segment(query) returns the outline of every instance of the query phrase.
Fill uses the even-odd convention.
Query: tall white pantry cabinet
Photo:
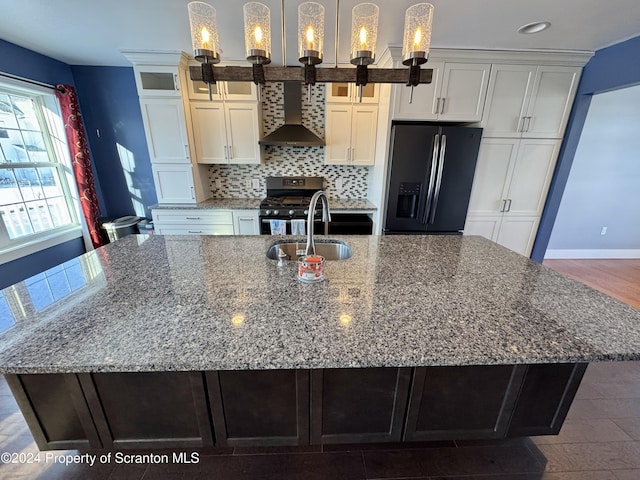
[[[493,64],[490,77],[485,107],[481,125],[484,129],[464,232],[467,235],[481,235],[524,255],[530,255],[567,122],[577,88],[582,66]]]
[[[185,53],[169,53],[123,52],[126,58],[132,63],[141,109],[158,203],[169,204],[193,204],[207,199],[206,175],[200,175],[199,169],[193,165],[185,112],[185,98],[182,94],[183,86],[182,73],[190,59]]]

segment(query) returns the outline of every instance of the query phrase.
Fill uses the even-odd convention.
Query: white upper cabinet
[[[514,65],[502,65],[498,64],[493,66],[484,116],[482,123],[484,137],[562,138],[576,91],[581,67]]]
[[[472,122],[481,120],[491,68],[491,64],[477,63],[458,63],[428,62],[424,68],[429,68],[433,69],[432,83],[419,85],[413,89],[413,99],[411,95],[411,88],[404,85],[395,85],[394,109],[393,118],[399,120],[425,120],[458,121]]]
[[[219,81],[211,85],[212,99],[220,101],[224,100],[231,101],[257,101],[257,90],[256,85],[252,82],[233,82]],[[189,98],[193,100],[209,100],[208,86],[205,82],[196,80],[190,80],[188,69],[186,73]]]
[[[539,66],[528,107],[526,116],[528,119],[523,133],[523,137],[540,138],[562,138],[571,109],[573,101],[577,88],[581,69],[573,67],[547,66]]]
[[[375,160],[375,151],[378,110],[377,105],[367,105],[327,104],[326,111],[326,129],[325,164],[357,165],[366,166],[374,165]]]
[[[150,157],[152,163],[190,163],[186,126],[182,99],[140,97],[140,103],[142,116]]]
[[[326,84],[326,102],[337,103],[341,102],[346,103],[378,103],[378,88],[376,84],[370,83],[362,87],[362,102],[360,102],[359,89],[354,83],[335,82]]]
[[[178,65],[173,66],[155,65],[134,65],[134,73],[137,90],[139,96],[160,96],[164,97],[168,96],[179,97],[181,94],[180,90],[179,71]]]
[[[190,106],[197,163],[247,164],[260,162],[258,107],[255,103],[205,102],[192,102]]]

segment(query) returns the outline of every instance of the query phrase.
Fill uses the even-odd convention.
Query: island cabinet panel
[[[213,436],[208,412],[202,372],[137,372],[133,373],[112,373],[78,374],[95,423],[105,448],[201,447],[213,445]]]
[[[6,380],[28,424],[40,451],[41,450],[102,448],[102,446],[76,376],[72,374],[35,374],[33,375],[5,375]]]
[[[312,371],[311,384],[311,443],[356,443],[401,441],[402,427],[405,414],[410,380],[411,368],[374,368],[356,369],[328,369]]]
[[[404,437],[404,441],[491,438],[501,438],[505,436],[523,378],[525,366],[466,366],[426,367],[416,368],[412,385]]]
[[[248,371],[228,371],[206,372],[206,378],[216,437],[216,446],[305,445],[309,443],[309,372],[301,370],[250,370]]]
[[[528,365],[516,408],[513,413],[509,429],[508,436],[521,436],[558,434],[565,419],[587,367],[586,362],[576,364],[552,364]]]

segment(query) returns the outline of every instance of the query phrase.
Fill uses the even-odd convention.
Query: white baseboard
[[[548,249],[545,254],[545,259],[629,259],[640,258],[640,249]]]

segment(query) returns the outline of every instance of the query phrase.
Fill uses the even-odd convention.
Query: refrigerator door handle
[[[431,166],[430,173],[428,181],[428,192],[427,197],[425,203],[423,216],[422,223],[426,225],[428,222],[429,217],[433,198],[435,184],[435,179],[437,167],[438,152],[440,143],[440,135],[436,134],[434,137],[434,145],[432,155]]]
[[[441,143],[439,156],[437,177],[435,189],[435,193],[432,204],[430,208],[431,213],[429,219],[429,225],[434,223],[440,191],[443,173],[445,159],[446,147],[446,135],[442,134]]]

